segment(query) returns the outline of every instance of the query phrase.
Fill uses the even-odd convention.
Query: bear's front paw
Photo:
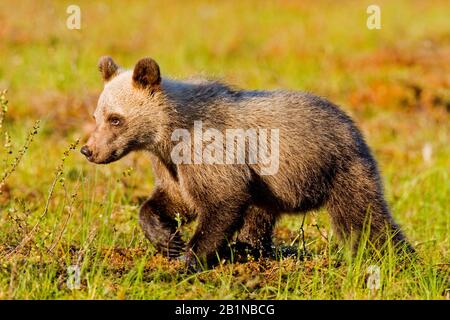
[[[201,264],[198,260],[194,253],[190,251],[185,254],[179,257],[178,256],[178,260],[184,262],[185,264],[185,269],[187,273],[197,273],[202,271],[203,269]]]
[[[163,244],[157,245],[158,252],[159,251],[165,256],[170,259],[179,259],[185,250],[185,244],[181,237],[178,233],[174,233],[171,237],[171,239]]]

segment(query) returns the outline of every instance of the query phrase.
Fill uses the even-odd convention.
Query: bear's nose
[[[84,146],[80,149],[80,151],[81,153],[87,157],[88,157],[92,156],[92,152],[86,145]]]

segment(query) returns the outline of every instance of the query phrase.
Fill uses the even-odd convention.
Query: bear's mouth
[[[90,155],[87,159],[89,161],[98,164],[106,164],[117,161],[126,155],[131,151],[139,149],[139,144],[135,141],[131,141],[123,148],[119,148],[112,151],[111,152],[106,158],[99,160],[98,159],[98,154],[94,155]]]
[[[120,156],[117,151],[118,150],[114,150],[106,159],[96,162],[98,164],[107,164],[118,160],[119,158],[120,160]],[[92,160],[87,159],[90,161]]]

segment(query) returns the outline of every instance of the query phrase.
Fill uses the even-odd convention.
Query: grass
[[[208,1],[108,3],[78,2],[82,15],[82,30],[68,30],[65,26],[67,2],[0,2],[0,89],[9,89],[1,101],[2,110],[0,133],[0,299],[398,299],[449,299],[450,191],[449,173],[450,145],[450,81],[450,31],[448,23],[448,1],[377,1],[382,11],[382,30],[370,31],[365,26],[367,3],[318,1],[226,1],[213,3]],[[379,162],[393,214],[419,253],[421,260],[402,264],[394,254],[368,256],[362,248],[354,258],[334,241],[326,213],[321,211],[307,216],[301,231],[302,217],[287,216],[278,223],[275,233],[276,242],[306,247],[311,256],[302,261],[291,258],[222,265],[195,275],[185,275],[181,263],[170,262],[158,255],[144,237],[137,223],[138,206],[151,192],[153,181],[150,164],[144,153],[134,154],[108,166],[91,166],[78,152],[77,140],[84,141],[91,128],[90,117],[102,86],[95,64],[102,54],[112,55],[122,66],[130,67],[141,57],[150,55],[160,63],[163,74],[180,77],[202,74],[211,75],[245,88],[287,88],[314,92],[340,104],[359,124]],[[370,289],[371,271],[379,267],[380,289]],[[79,287],[68,270],[69,265],[80,268]],[[192,234],[193,225],[185,229],[185,236]]]

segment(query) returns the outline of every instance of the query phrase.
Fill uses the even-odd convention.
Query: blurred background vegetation
[[[328,219],[324,213],[307,217],[305,232],[309,249],[320,257],[306,266],[287,268],[286,275],[291,282],[268,276],[259,279],[259,274],[285,268],[274,265],[256,273],[254,265],[242,266],[232,280],[225,277],[228,271],[206,280],[194,278],[193,283],[178,275],[179,270],[158,257],[142,235],[137,224],[137,207],[152,190],[151,165],[143,154],[135,154],[108,166],[93,166],[69,146],[78,139],[84,140],[92,128],[91,115],[103,86],[96,65],[100,55],[111,55],[122,66],[130,68],[143,56],[152,56],[160,65],[163,76],[178,78],[200,75],[216,77],[239,87],[255,89],[282,88],[314,92],[337,103],[357,121],[378,158],[392,212],[430,267],[418,275],[425,280],[417,285],[417,274],[410,274],[386,284],[386,289],[377,293],[380,298],[432,298],[448,296],[450,166],[450,29],[448,1],[376,1],[381,9],[381,30],[369,30],[366,26],[368,1],[254,1],[57,1],[1,1],[0,6],[0,89],[7,89],[8,111],[3,122],[0,151],[1,172],[10,172],[0,186],[0,255],[3,265],[0,274],[0,298],[99,297],[130,298],[367,298],[367,293],[351,280],[348,269],[328,266],[327,244],[323,236],[329,233]],[[287,217],[281,221],[276,231],[277,242],[298,243],[299,218]],[[82,266],[83,281],[81,290],[71,291],[63,286],[66,266],[74,263]],[[81,30],[68,30],[66,8],[73,3],[81,8]],[[15,167],[15,162],[37,119],[41,121],[32,141]],[[297,282],[294,289],[288,283]]]

